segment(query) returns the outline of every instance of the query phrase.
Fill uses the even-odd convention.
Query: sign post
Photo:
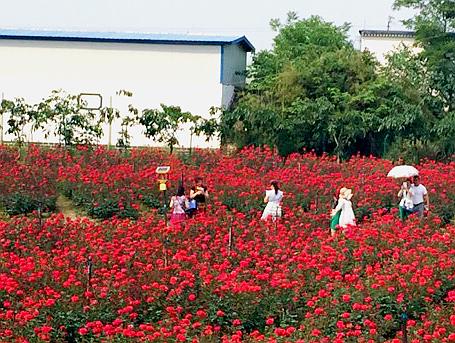
[[[166,196],[167,188],[168,174],[170,170],[170,166],[158,166],[156,169],[157,178],[159,190],[161,194],[163,205],[162,209],[166,226],[167,226],[167,201]],[[167,257],[167,250],[169,242],[168,237],[164,236],[162,244],[163,247],[164,265],[166,269],[168,264]]]
[[[157,178],[159,187],[159,190],[162,195],[161,195],[163,203],[163,212],[165,221],[167,224],[167,201],[166,196],[167,190],[168,174],[170,170],[170,166],[158,166],[156,169]]]

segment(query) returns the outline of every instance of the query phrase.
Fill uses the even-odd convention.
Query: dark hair
[[[185,190],[183,186],[179,186],[177,190],[177,191],[176,195],[179,196],[181,196],[185,195]]]
[[[414,175],[413,178],[413,180],[420,179],[420,176],[418,175]]]
[[[270,185],[272,185],[275,191],[275,194],[278,194],[279,187],[278,185],[278,181],[272,180],[274,181],[271,181]]]
[[[399,156],[397,160],[396,160],[394,164],[399,165],[403,165],[405,164],[405,160],[403,156]]]

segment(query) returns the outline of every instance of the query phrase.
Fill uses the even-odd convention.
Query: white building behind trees
[[[244,87],[247,58],[247,54],[255,49],[246,37],[231,37],[155,34],[119,33],[62,32],[11,30],[0,30],[0,93],[3,98],[10,99],[21,97],[28,103],[36,103],[49,96],[53,90],[61,89],[71,94],[91,93],[101,95],[104,106],[111,106],[118,109],[123,113],[127,112],[128,104],[132,104],[140,110],[147,108],[160,108],[160,104],[180,106],[184,110],[207,118],[211,107],[229,106],[233,98],[234,89]],[[190,137],[189,128],[183,128],[177,136],[182,147],[215,147],[219,145],[218,141],[206,143],[204,137]],[[132,137],[131,144],[137,146],[156,145],[144,136],[140,127],[133,127],[130,131]],[[115,145],[120,129],[120,120],[115,120],[110,131],[106,125],[100,144],[109,143],[108,131],[112,132],[110,140]],[[32,134],[26,133],[28,141],[37,142],[58,142],[56,137],[45,139],[43,134],[37,131]],[[6,134],[8,118],[2,118],[2,139],[6,141],[14,139]],[[133,95],[130,99],[116,94],[120,90],[131,91]],[[92,99],[97,101],[98,97]]]
[[[381,30],[360,30],[360,51],[369,50],[377,58],[380,63],[385,63],[386,59],[386,55],[399,48],[403,45],[418,51],[418,47],[414,46],[415,40],[415,32],[411,31],[382,30]]]

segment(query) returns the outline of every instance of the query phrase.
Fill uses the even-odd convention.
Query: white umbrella
[[[398,178],[406,178],[414,176],[419,174],[418,170],[412,166],[404,165],[399,165],[401,166],[396,166],[391,169],[387,175],[387,177]]]

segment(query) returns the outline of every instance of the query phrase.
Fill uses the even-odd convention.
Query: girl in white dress
[[[405,220],[409,215],[412,211],[413,207],[414,207],[412,198],[413,194],[411,187],[411,181],[407,179],[402,185],[397,197],[401,198],[399,205],[399,216],[401,220]]]
[[[283,198],[283,192],[279,188],[277,181],[271,181],[269,190],[266,190],[266,195],[263,202],[267,204],[265,208],[261,217],[261,220],[267,220],[270,216],[274,221],[277,218],[281,217],[282,213],[281,206],[281,202]]]
[[[169,206],[172,211],[171,215],[170,224],[173,225],[179,225],[183,223],[185,221],[186,217],[185,211],[187,199],[185,195],[185,191],[183,187],[184,186],[179,186],[177,193],[173,196],[171,198]]]
[[[332,217],[339,211],[341,211],[338,226],[345,229],[348,225],[355,226],[355,216],[352,207],[351,199],[353,195],[352,190],[344,187],[340,189],[340,194],[338,203],[336,207],[332,211]],[[332,236],[334,233],[332,231]]]

